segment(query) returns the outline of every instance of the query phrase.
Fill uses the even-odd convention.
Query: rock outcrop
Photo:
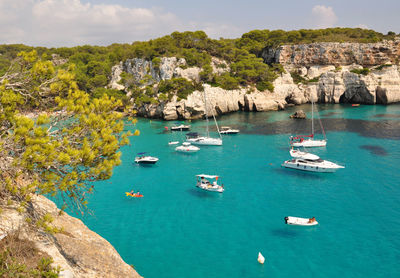
[[[52,224],[59,228],[64,228],[61,232],[50,235],[42,233],[34,229],[30,228],[25,219],[26,217],[25,213],[18,213],[15,208],[3,208],[0,216],[1,220],[0,227],[0,235],[6,235],[16,230],[19,230],[19,236],[23,239],[27,239],[34,242],[36,248],[52,257],[54,261],[53,265],[61,267],[60,277],[76,278],[87,277],[133,277],[131,278],[141,277],[132,267],[125,263],[117,252],[110,243],[100,236],[86,227],[79,219],[72,217],[65,213],[60,214],[59,210],[54,203],[43,196],[33,196],[32,203],[35,210],[50,214],[54,220]]]
[[[299,110],[297,111],[293,114],[289,117],[291,118],[298,119],[306,119],[306,115],[304,111],[303,110]]]
[[[389,63],[393,64],[397,64],[400,56],[400,39],[395,40],[385,41],[375,43],[340,43],[334,42],[293,45],[286,45],[276,48],[272,48],[268,47],[263,50],[262,56],[266,63],[279,63],[285,66],[291,66],[300,67],[304,66],[308,67],[316,65],[321,66],[331,65],[338,66],[357,64],[366,67],[376,66]]]
[[[254,88],[243,88],[236,90],[226,90],[208,85],[204,85],[208,103],[208,110],[217,115],[240,110],[251,111],[265,111],[283,109],[288,105],[298,105],[312,101],[324,103],[342,103],[385,104],[400,102],[400,73],[398,65],[400,57],[400,39],[390,41],[385,41],[377,43],[317,43],[298,45],[285,45],[276,49],[270,48],[265,48],[262,55],[267,63],[281,63],[286,71],[273,81],[274,91],[259,92]],[[114,67],[111,86],[116,87],[118,76],[123,71],[132,74],[138,82],[147,75],[151,75],[153,79],[158,81],[177,77],[181,77],[198,82],[201,69],[195,67],[187,68],[185,60],[172,57],[163,57],[158,68],[154,68],[151,61],[146,61],[142,59],[130,59]],[[176,97],[169,101],[161,101],[157,104],[145,104],[140,107],[136,107],[139,116],[169,120],[184,119],[194,119],[202,117],[205,113],[203,92],[195,91],[185,99],[178,101]],[[213,57],[211,64],[214,74],[220,74],[229,70],[229,64],[222,60]],[[295,84],[292,76],[293,72],[300,75],[305,82]],[[368,71],[361,72],[364,67],[368,67]]]

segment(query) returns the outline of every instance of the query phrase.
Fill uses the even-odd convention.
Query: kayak
[[[136,193],[132,194],[129,192],[125,192],[126,194],[126,196],[135,197],[143,197],[143,195],[142,194],[138,194]]]

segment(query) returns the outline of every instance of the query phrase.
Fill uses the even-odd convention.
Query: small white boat
[[[209,191],[217,192],[222,193],[224,190],[224,186],[222,185],[218,185],[217,181],[218,181],[219,176],[214,175],[210,175],[200,174],[201,175],[196,175],[197,179],[197,183],[196,186],[204,190]],[[206,179],[215,179],[212,183],[208,180]]]
[[[264,256],[259,252],[258,255],[258,261],[260,264],[264,264],[265,260]]]
[[[175,145],[179,144],[179,141],[171,141],[167,144],[170,145]]]
[[[138,155],[135,159],[134,161],[139,164],[155,164],[159,159],[155,157],[150,156],[146,156],[144,151],[140,153],[138,153]]]
[[[179,125],[173,126],[171,127],[171,131],[186,131],[190,130],[190,127],[192,126],[188,125],[181,124]]]
[[[288,216],[283,219],[285,219],[285,223],[289,225],[309,226],[319,225],[318,224],[318,223],[315,218],[316,217],[308,218],[302,218],[296,217]]]
[[[175,148],[175,151],[180,152],[188,153],[192,153],[196,152],[200,150],[200,148],[192,145],[188,142],[183,142],[182,145]]]
[[[220,132],[220,134],[238,134],[240,131],[237,129],[232,129],[231,127],[227,126],[222,126]]]

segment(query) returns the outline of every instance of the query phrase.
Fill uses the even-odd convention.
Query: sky
[[[275,0],[204,0],[198,1],[180,0],[20,0],[0,0],[0,44],[20,43],[33,46],[55,47],[85,45],[109,45],[113,43],[127,43],[152,39],[178,31],[188,31],[203,30],[212,38],[237,38],[248,31],[258,29],[277,29],[290,30],[335,27],[356,27],[372,29],[386,34],[389,30],[400,34],[400,0],[283,0],[279,1]]]

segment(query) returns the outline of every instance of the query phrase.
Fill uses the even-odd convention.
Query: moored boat
[[[220,134],[237,134],[241,131],[237,129],[232,129],[231,127],[227,126],[222,126],[220,132]]]
[[[147,153],[145,152],[140,152],[142,153],[138,153],[138,155],[135,159],[134,161],[139,164],[155,164],[159,159],[156,157],[148,156],[144,155]]]
[[[188,125],[180,124],[181,125],[176,125],[171,127],[171,129],[170,127],[171,131],[189,131],[191,127],[192,126]]]
[[[291,225],[307,226],[311,226],[318,225],[318,223],[315,218],[316,217],[308,218],[304,218],[288,216],[284,218],[286,224]]]
[[[191,145],[189,142],[185,142],[180,146],[176,147],[175,149],[177,152],[192,153],[199,151],[200,149],[199,147]]]
[[[224,186],[217,183],[219,176],[214,175],[210,175],[200,174],[201,175],[196,175],[197,181],[196,186],[204,190],[209,191],[222,193],[224,190]],[[212,179],[215,181],[210,182],[209,180],[206,179]]]
[[[290,153],[293,159],[285,161],[282,165],[284,167],[289,168],[306,171],[319,172],[334,172],[338,169],[345,167],[329,161],[323,160],[318,156],[314,154],[303,152],[296,150],[291,150]]]

